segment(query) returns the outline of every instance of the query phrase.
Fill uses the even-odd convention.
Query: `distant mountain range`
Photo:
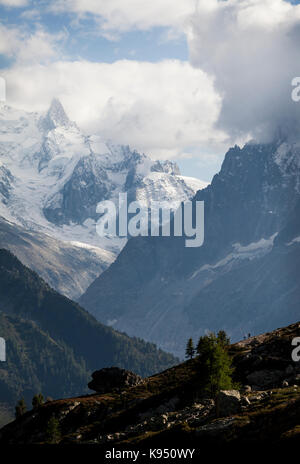
[[[154,345],[135,338],[131,338],[99,323],[77,304],[54,291],[35,273],[21,264],[19,260],[8,251],[0,249],[0,336],[6,340],[7,362],[0,362],[0,405],[8,405],[12,407],[23,395],[29,405],[34,394],[40,392],[47,396],[55,398],[78,394],[85,390],[91,372],[102,367],[114,365],[130,369],[144,376],[163,370],[177,361],[173,356],[156,349]]]
[[[205,201],[205,241],[201,248],[185,249],[183,237],[139,237],[130,240],[112,265],[91,285],[80,299],[80,303],[99,320],[118,329],[154,342],[165,349],[182,356],[186,339],[189,335],[196,339],[206,331],[225,329],[234,340],[239,340],[249,333],[254,334],[270,330],[299,320],[300,282],[299,278],[300,258],[300,145],[286,140],[279,140],[269,144],[247,143],[243,149],[236,146],[229,150],[225,157],[220,173],[216,175],[210,185],[196,194],[194,200]]]
[[[127,192],[129,201],[137,199],[145,204],[149,204],[153,200],[168,200],[173,206],[192,197],[199,188],[203,188],[206,184],[196,179],[181,176],[177,164],[167,161],[153,161],[145,155],[132,150],[127,146],[119,146],[110,141],[104,141],[100,136],[84,134],[74,122],[70,121],[59,101],[54,99],[47,113],[28,113],[0,103],[0,215],[5,221],[0,221],[0,245],[9,248],[27,265],[38,272],[49,284],[59,291],[72,298],[78,298],[88,286],[114,259],[126,242],[125,239],[100,238],[96,233],[95,225],[99,216],[96,212],[96,206],[100,201],[109,199],[116,202],[119,192]],[[9,239],[5,245],[7,228],[14,229],[14,240]],[[45,254],[45,246],[50,251]],[[74,263],[77,271],[74,276]],[[37,241],[44,244],[39,246]]]

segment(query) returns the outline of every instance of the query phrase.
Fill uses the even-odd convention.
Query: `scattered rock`
[[[248,397],[246,397],[246,396],[242,398],[241,401],[241,406],[244,407],[248,407],[251,403]]]
[[[268,396],[269,396],[268,392],[262,391],[260,391],[255,394],[256,395],[251,395],[249,398],[250,402],[259,401],[260,401],[267,397]]]
[[[218,394],[217,403],[217,407],[218,415],[222,417],[231,415],[237,413],[241,410],[241,396],[238,390],[223,390]]]
[[[246,393],[250,393],[252,391],[252,387],[249,385],[244,385],[242,389],[243,392]]]
[[[235,423],[235,418],[231,417],[223,419],[220,419],[210,424],[206,424],[200,427],[196,430],[196,435],[199,436],[207,435],[210,436],[216,436],[221,433],[223,433],[227,429],[232,427]]]

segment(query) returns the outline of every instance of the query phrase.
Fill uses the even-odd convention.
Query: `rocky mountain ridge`
[[[183,340],[190,334],[196,339],[206,331],[225,329],[235,341],[249,333],[261,333],[277,326],[291,323],[299,318],[298,304],[300,291],[298,277],[300,232],[298,215],[300,198],[300,147],[295,143],[279,140],[271,144],[264,145],[249,143],[242,149],[236,146],[228,151],[220,171],[209,186],[196,194],[193,201],[205,201],[205,238],[203,247],[192,249],[186,248],[182,237],[140,237],[130,240],[110,268],[92,283],[80,300],[81,304],[102,322],[114,321],[114,327],[155,342],[165,349],[182,356],[184,348]]]

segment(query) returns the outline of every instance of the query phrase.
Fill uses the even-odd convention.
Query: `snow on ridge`
[[[300,193],[300,143],[299,141],[289,142],[285,142],[280,145],[274,155],[274,160],[279,168],[282,175],[286,180],[293,180],[294,184],[294,188],[297,193]]]
[[[290,143],[285,142],[280,145],[275,153],[274,158],[275,163],[281,168],[284,172],[289,165],[295,164],[296,167],[300,168],[300,142],[296,142]]]
[[[287,246],[291,246],[296,243],[300,243],[300,236],[296,237],[291,241],[288,243],[287,242]]]
[[[237,243],[233,244],[233,248],[234,248],[236,252],[242,255],[252,254],[260,251],[261,250],[271,249],[273,246],[274,240],[278,234],[276,233],[267,239],[263,238],[256,242],[253,242],[245,246],[243,246],[239,243]]]
[[[191,189],[195,191],[195,193],[199,190],[201,190],[205,188],[209,185],[209,182],[204,181],[197,178],[184,176],[179,175],[177,177],[182,179]]]
[[[267,239],[263,238],[256,242],[253,242],[249,244],[244,246],[239,243],[232,244],[233,251],[216,263],[214,264],[205,264],[199,269],[194,272],[190,278],[193,279],[198,276],[201,272],[218,270],[226,266],[232,266],[238,261],[246,259],[252,260],[263,256],[271,251],[273,247],[274,240],[278,233],[276,233]]]
[[[90,245],[87,243],[75,241],[70,241],[69,244],[74,247],[86,249],[92,252],[93,252],[100,257],[101,257],[102,261],[106,261],[110,264],[115,258],[115,254],[108,250],[98,247]]]

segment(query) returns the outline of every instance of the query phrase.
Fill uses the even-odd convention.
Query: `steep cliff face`
[[[11,188],[12,190],[13,177],[10,171],[7,169],[2,165],[0,165],[0,198],[1,200],[5,205],[8,201],[10,196]]]
[[[182,356],[186,338],[191,334],[195,339],[207,330],[226,329],[235,340],[250,332],[258,333],[296,320],[300,316],[296,306],[299,299],[299,245],[297,224],[300,180],[300,146],[280,141],[268,145],[247,144],[243,149],[234,146],[226,155],[220,173],[216,175],[210,185],[197,193],[194,200],[205,201],[205,241],[201,248],[191,249],[184,247],[184,239],[175,237],[139,238],[130,240],[114,264],[92,284],[81,298],[81,304],[103,322],[113,321],[114,327],[156,342],[161,346]]]

